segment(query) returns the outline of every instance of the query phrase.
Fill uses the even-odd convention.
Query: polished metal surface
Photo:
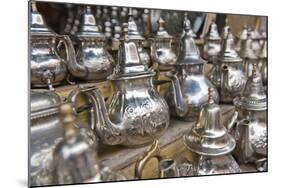
[[[30,46],[30,62],[31,84],[32,87],[49,87],[49,89],[53,90],[53,86],[60,84],[64,80],[66,76],[66,60],[62,59],[58,54],[56,44],[63,39],[59,36],[48,28],[41,14],[37,10],[35,0],[31,4],[32,8],[31,9],[31,16],[30,37],[31,41]]]
[[[260,70],[261,74],[263,83],[266,87],[267,85],[267,81],[268,67],[267,50],[267,40],[266,37],[262,43],[260,52],[258,53],[259,61],[259,65],[258,63]]]
[[[79,78],[83,80],[90,81],[105,80],[107,76],[111,74],[112,72],[114,61],[112,57],[109,53],[105,48],[105,37],[98,27],[90,6],[85,6],[84,11],[81,18],[80,30],[76,33],[75,38],[78,45],[78,50],[76,53],[72,43],[72,42],[69,38],[65,38],[67,49],[68,47],[68,55],[70,56],[70,60],[68,65],[68,69],[73,76]]]
[[[227,36],[222,43],[222,49],[220,53],[213,63],[213,67],[208,74],[208,76],[213,84],[214,84],[219,91],[220,95],[220,102],[225,103],[232,103],[233,98],[240,94],[243,90],[246,82],[246,78],[243,69],[243,61],[234,48],[234,38],[229,28]]]
[[[198,49],[192,37],[192,34],[190,26],[190,22],[186,20],[184,29],[185,33],[181,40],[179,56],[175,65],[176,71],[170,71],[165,75],[170,78],[172,82],[166,95],[166,101],[168,101],[171,110],[171,114],[184,120],[185,121],[192,121],[197,119],[201,106],[207,103],[208,99],[208,87],[214,87],[213,85],[203,73],[203,68],[205,61],[201,57]],[[219,101],[219,96],[217,91],[215,89],[213,97],[216,103]]]
[[[197,121],[189,132],[184,134],[183,138],[183,142],[187,149],[193,152],[193,162],[192,162],[195,174],[200,175],[234,173],[240,172],[239,166],[236,162],[232,157],[230,153],[234,150],[235,146],[235,140],[232,135],[230,135],[225,127],[221,121],[221,113],[219,105],[215,104],[212,98],[213,92],[213,88],[209,88],[209,97],[208,104],[204,105],[201,111]],[[234,121],[230,121],[231,125],[227,125],[227,127],[231,127]]]
[[[248,79],[244,90],[241,96],[234,99],[234,104],[238,113],[238,121],[236,127],[232,127],[230,130],[235,137],[237,144],[236,148],[234,153],[236,158],[242,163],[255,162],[263,158],[267,158],[267,97],[264,90],[260,73],[258,71],[257,66],[258,65],[254,64],[254,68],[252,74]]]
[[[170,66],[175,64],[177,58],[175,53],[172,49],[172,42],[174,38],[173,36],[169,35],[165,28],[165,21],[160,17],[158,21],[158,29],[156,33],[152,39],[151,37],[151,43],[152,41],[151,48],[151,56],[153,60],[154,63],[158,63],[158,70],[169,70],[173,67]]]
[[[238,38],[237,36],[237,40],[235,44],[235,50],[238,52],[240,52],[242,41],[246,40],[247,39],[248,29],[249,29],[247,25],[244,25],[242,31],[240,32]]]
[[[86,93],[90,98],[91,102],[94,106],[93,112],[95,116],[95,127],[92,127],[97,133],[103,143],[109,145],[114,145],[137,146],[151,143],[156,138],[162,135],[168,126],[169,124],[169,109],[166,102],[155,90],[152,83],[152,79],[154,72],[148,69],[146,64],[141,61],[139,57],[136,45],[127,38],[125,34],[125,38],[120,46],[119,53],[118,63],[115,68],[112,75],[108,79],[110,80],[113,92],[108,101],[109,105],[107,108],[104,100],[97,88],[88,88]]]
[[[218,32],[217,25],[215,22],[215,20],[212,20],[212,22],[209,27],[209,29],[204,39],[203,56],[206,59],[210,62],[212,63],[214,60],[213,58],[218,55],[221,49],[221,38]]]

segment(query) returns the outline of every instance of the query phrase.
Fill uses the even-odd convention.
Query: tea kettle
[[[192,121],[197,118],[199,112],[202,105],[208,102],[208,88],[214,86],[203,73],[203,68],[205,61],[201,57],[198,49],[192,37],[193,33],[191,30],[190,21],[185,19],[184,28],[184,34],[181,40],[180,45],[180,49],[177,61],[175,64],[175,71],[170,71],[165,75],[170,78],[172,82],[166,94],[166,101],[168,101],[171,110],[171,114],[182,119],[186,121]],[[214,101],[219,102],[219,97],[218,92],[215,90],[213,95]]]
[[[237,144],[236,148],[234,152],[234,156],[242,163],[255,162],[263,158],[267,158],[267,97],[264,91],[262,83],[262,79],[255,63],[254,65],[252,75],[248,79],[244,90],[241,96],[235,97],[234,102],[235,108],[238,113],[238,121],[235,127],[230,127],[230,131],[234,136],[236,140]]]
[[[156,138],[163,134],[169,124],[169,109],[166,102],[155,90],[152,83],[152,79],[155,73],[146,67],[148,66],[140,60],[136,44],[128,38],[128,34],[126,32],[124,38],[119,48],[119,52],[118,61],[114,69],[113,74],[108,77],[112,87],[112,94],[108,101],[109,101],[109,106],[107,109],[105,102],[98,89],[94,87],[90,88],[84,88],[85,92],[93,105],[91,112],[94,113],[94,117],[95,124],[92,128],[98,135],[103,143],[107,145],[115,145],[138,146],[150,143]]]
[[[209,61],[207,62],[213,63],[214,59],[214,57],[218,55],[221,49],[221,38],[219,35],[218,31],[217,26],[214,19],[213,18],[211,25],[210,23],[209,29],[204,39],[203,53],[203,57]]]
[[[232,103],[233,98],[238,95],[243,91],[246,82],[246,78],[243,69],[243,61],[235,50],[234,47],[234,38],[229,28],[227,36],[222,43],[222,49],[219,55],[215,59],[214,63],[214,67],[208,75],[212,83],[216,86],[220,93],[220,102],[225,103]]]
[[[75,38],[78,44],[78,50],[76,53],[70,38],[65,38],[66,45],[69,49],[70,60],[68,64],[68,69],[73,76],[79,78],[83,80],[90,81],[105,80],[107,76],[111,74],[114,62],[113,58],[105,48],[105,36],[101,32],[96,24],[95,18],[91,11],[91,6],[85,6],[84,11],[81,18],[80,30],[76,33]]]
[[[62,37],[52,31],[47,27],[42,15],[38,12],[35,1],[31,1],[31,14],[30,37],[31,41],[30,46],[30,59],[31,81],[31,87],[49,87],[49,89],[53,90],[53,86],[58,85],[65,79],[67,70],[65,65],[68,60],[68,54],[66,59],[61,58],[58,54],[56,45],[58,41],[63,41]]]
[[[155,71],[160,71],[169,70],[174,67],[170,67],[176,63],[176,55],[172,49],[172,42],[174,38],[173,36],[169,35],[165,28],[165,22],[160,16],[157,22],[158,24],[158,29],[156,33],[152,39],[151,37],[151,56],[153,60],[153,62],[158,64],[158,66]]]
[[[214,88],[209,88],[209,96],[208,103],[203,106],[197,121],[196,123],[189,132],[184,134],[183,139],[184,144],[188,150],[192,151],[193,159],[192,163],[194,171],[196,175],[224,174],[229,173],[239,173],[240,171],[239,166],[230,153],[234,150],[236,144],[235,140],[232,135],[229,134],[227,130],[222,123],[221,118],[221,113],[220,106],[215,103],[212,96],[214,92]],[[233,126],[234,121],[230,121],[230,125],[226,125],[229,127]]]
[[[60,120],[59,108],[63,103],[62,99],[58,96],[55,92],[46,90],[31,90],[30,102],[31,106],[30,123],[30,178],[31,185],[37,186],[53,184],[54,180],[53,173],[54,173],[53,154],[54,150],[56,146],[64,137],[61,119]],[[90,129],[90,128],[80,122],[76,121],[75,123],[75,127],[94,149],[96,147],[97,141],[96,137]],[[76,101],[76,97],[71,93],[68,100]]]

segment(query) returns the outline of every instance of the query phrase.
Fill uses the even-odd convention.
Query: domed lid
[[[190,132],[184,135],[183,140],[186,147],[192,151],[200,155],[211,156],[217,156],[227,154],[233,151],[236,144],[234,139],[228,132],[225,127],[222,123],[221,116],[220,106],[214,103],[213,97],[212,97],[214,90],[213,88],[209,88],[209,98],[208,102],[201,110],[197,123],[193,127]]]
[[[170,35],[169,34],[165,28],[165,22],[160,16],[159,19],[157,21],[158,25],[158,29],[155,36],[154,37],[154,38],[161,39],[173,39],[174,37]]]
[[[92,12],[91,11],[91,7],[87,5],[87,6],[84,7],[84,12],[81,17],[81,24],[78,33],[75,35],[78,37],[84,38],[85,37],[102,38],[106,37],[104,35],[99,29],[98,25],[96,24],[96,20]]]
[[[235,49],[234,44],[234,38],[229,28],[228,31],[226,38],[223,39],[221,53],[220,51],[219,58],[220,60],[224,62],[241,62],[242,60],[239,56]]]
[[[30,95],[31,119],[35,119],[51,115],[58,113],[58,108],[61,103],[61,99],[55,92],[47,90],[32,90]]]
[[[206,62],[200,57],[200,53],[197,47],[193,38],[193,34],[189,20],[185,20],[184,23],[184,34],[181,39],[180,43],[180,47],[179,52],[178,59],[176,63],[176,65],[180,65],[197,64],[201,64]]]
[[[228,24],[228,20],[226,17],[225,22],[225,26],[224,26],[222,31],[221,38],[223,39],[227,38],[228,33],[230,29],[230,26]]]
[[[54,36],[57,34],[51,30],[50,29],[46,24],[44,20],[42,15],[38,12],[35,1],[32,1],[31,4],[31,21],[30,32],[32,36],[36,35],[37,36]]]
[[[235,106],[249,110],[255,110],[257,111],[262,110],[266,110],[267,108],[267,97],[264,91],[261,75],[258,70],[257,67],[256,63],[253,64],[253,69],[252,74],[248,79],[245,86],[244,90],[242,93],[241,97],[236,97],[234,100],[234,104]]]
[[[128,26],[128,38],[134,40],[144,40],[144,38],[140,32],[139,31],[136,23],[133,17],[133,10],[131,7],[129,10],[128,17],[129,15]]]
[[[238,38],[241,40],[246,40],[247,38],[248,33],[248,29],[247,25],[244,25],[242,31],[240,33]]]
[[[215,21],[213,18],[211,25],[210,23],[209,29],[205,36],[205,39],[208,40],[219,40],[217,41],[221,40],[221,38],[218,32],[217,25],[215,22]]]
[[[252,59],[256,59],[258,58],[255,51],[254,51],[252,47],[253,41],[251,37],[251,31],[249,30],[248,29],[247,36],[246,40],[243,40],[241,45],[240,56],[243,58]]]
[[[186,32],[185,29],[186,25],[189,25],[190,29],[188,31],[190,36],[194,37],[193,38],[197,37],[197,36],[192,29],[191,24],[191,23],[188,17],[188,13],[186,12],[184,13],[183,28],[181,36],[182,38],[184,36]]]
[[[154,72],[150,69],[148,68],[147,64],[143,63],[140,59],[136,44],[128,36],[128,29],[125,24],[124,27],[124,36],[119,47],[118,54],[118,60],[116,65],[114,68],[112,75],[111,75],[107,78],[111,80],[120,79],[126,79],[133,78],[137,76],[145,76],[154,75]]]

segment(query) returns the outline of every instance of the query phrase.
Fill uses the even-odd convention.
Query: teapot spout
[[[177,116],[182,117],[183,117],[187,114],[188,110],[188,98],[184,96],[183,97],[182,90],[178,77],[175,71],[171,71],[167,73],[166,76],[171,79],[172,83],[172,88],[174,95],[173,93],[173,98],[175,106],[175,109]]]
[[[229,69],[227,65],[225,65],[222,67],[222,71],[221,84],[221,89],[226,92],[232,92],[230,91],[231,85],[229,82]]]
[[[234,130],[235,125],[237,122],[238,117],[238,113],[236,110],[232,115],[231,117],[228,121],[226,125],[226,127],[228,131],[228,132],[232,132],[233,128]]]
[[[86,77],[88,75],[88,71],[87,71],[86,67],[83,66],[78,63],[76,59],[76,53],[73,45],[71,40],[69,36],[63,36],[64,41],[66,50],[66,54],[68,65],[68,69],[73,76],[81,78]]]

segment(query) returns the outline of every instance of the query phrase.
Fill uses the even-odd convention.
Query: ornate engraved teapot
[[[165,26],[165,21],[160,17],[157,22],[158,22],[158,29],[156,33],[153,38],[151,38],[152,43],[151,46],[151,56],[154,62],[158,64],[158,66],[157,70],[169,70],[172,68],[171,65],[175,65],[177,57],[176,56],[172,49],[172,41],[174,38],[173,36],[169,35],[164,26]]]
[[[236,148],[234,152],[235,157],[242,163],[255,162],[267,157],[267,97],[265,93],[263,88],[261,76],[257,69],[257,65],[255,63],[252,74],[248,79],[244,90],[241,96],[235,98],[234,103],[236,110],[238,113],[238,120],[237,125],[229,128],[229,129],[234,136],[236,140],[237,144]]]
[[[31,179],[30,184],[36,186],[45,185],[49,185],[54,183],[54,179],[53,175],[54,171],[53,156],[53,152],[56,145],[62,140],[63,136],[63,129],[61,125],[62,123],[60,119],[59,111],[59,107],[62,103],[61,98],[55,93],[51,91],[45,90],[32,90],[31,93],[30,104],[31,102],[31,107],[30,140],[30,175]],[[85,138],[94,149],[95,149],[97,141],[95,136],[88,126],[86,126],[77,121],[75,125],[77,129]],[[76,97],[72,92],[69,96],[69,100],[75,101]]]
[[[128,17],[129,15],[128,26],[128,38],[136,44],[139,55],[141,61],[148,66],[150,66],[151,62],[151,60],[149,52],[143,48],[143,43],[145,42],[145,38],[143,36],[139,31],[138,26],[136,22],[133,17],[133,11],[131,7],[129,10]],[[126,25],[125,26],[126,28]]]
[[[216,86],[220,93],[220,102],[227,103],[231,103],[234,97],[238,95],[242,92],[246,82],[246,78],[244,73],[243,68],[242,60],[237,53],[234,48],[234,40],[232,34],[229,29],[227,37],[223,41],[222,45],[222,49],[218,57],[216,57],[214,63],[214,67],[208,75],[212,83]]]
[[[73,76],[77,77],[83,80],[90,81],[105,80],[107,76],[111,74],[113,66],[114,61],[112,57],[109,53],[105,48],[105,36],[100,31],[97,25],[96,26],[96,21],[94,16],[91,12],[90,6],[85,6],[84,12],[82,16],[79,32],[75,36],[79,46],[77,53],[75,51],[71,41],[69,38],[65,38],[66,40],[66,46],[68,47],[69,51],[70,60],[68,64],[68,68],[70,72]]]
[[[45,22],[41,14],[37,10],[35,0],[31,4],[32,7],[31,12],[31,17],[30,36],[31,40],[30,47],[30,59],[31,79],[31,83],[32,87],[48,87],[52,90],[54,85],[60,84],[65,78],[67,69],[66,70],[65,60],[61,58],[58,54],[56,45],[59,40],[61,40],[61,37],[52,31],[47,27]]]
[[[104,144],[111,145],[137,146],[151,143],[156,138],[160,136],[169,125],[169,109],[166,102],[155,90],[152,83],[152,79],[155,73],[147,68],[147,65],[141,61],[135,43],[129,40],[127,33],[119,48],[119,55],[118,62],[114,70],[113,74],[108,77],[108,79],[111,83],[113,93],[109,100],[109,107],[107,108],[104,100],[97,88],[88,88],[87,93],[93,106],[92,110],[95,116],[95,126],[91,128],[96,131],[98,135]]]
[[[232,135],[228,134],[227,130],[222,123],[221,118],[221,113],[219,105],[215,104],[214,100],[212,98],[213,93],[214,89],[209,87],[209,97],[208,104],[205,105],[200,112],[197,122],[188,133],[184,134],[183,141],[188,150],[192,151],[193,156],[192,159],[193,168],[196,175],[224,174],[229,173],[239,173],[240,171],[239,166],[230,153],[234,150],[235,146],[235,140]],[[235,121],[230,121],[229,128]]]
[[[213,63],[214,60],[213,60],[219,53],[221,49],[221,36],[220,38],[217,28],[217,24],[216,26],[215,20],[212,20],[212,22],[207,33],[205,37],[203,51],[203,57],[209,61],[211,63]]]
[[[170,71],[165,75],[170,78],[172,82],[166,95],[166,101],[169,101],[169,105],[171,110],[172,115],[179,117],[186,121],[192,121],[196,119],[200,110],[201,106],[208,102],[208,88],[214,86],[207,78],[203,73],[203,68],[205,61],[201,57],[198,49],[192,37],[192,33],[189,20],[185,20],[184,29],[185,33],[181,39],[179,55],[177,61],[175,65],[176,71]],[[213,97],[215,101],[218,102],[219,98],[218,92],[215,89]]]
[[[248,31],[246,40],[244,40],[241,42],[240,57],[244,59],[243,60],[244,71],[247,77],[251,76],[252,71],[253,67],[253,64],[257,63],[257,60],[258,58],[256,54],[258,53],[253,49],[253,42],[251,38],[251,32],[249,29]]]

